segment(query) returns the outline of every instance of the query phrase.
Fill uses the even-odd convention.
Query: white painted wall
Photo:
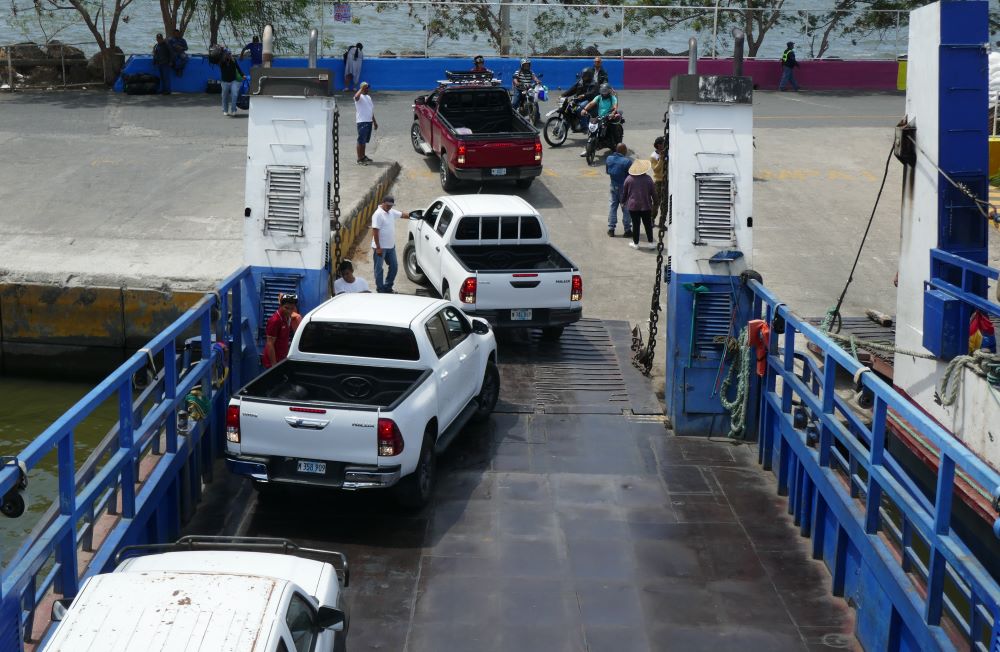
[[[896,346],[903,349],[926,352],[922,345],[923,333],[924,286],[930,275],[930,250],[938,244],[938,212],[937,172],[930,162],[938,159],[938,137],[940,14],[939,4],[935,3],[911,11],[909,30],[909,62],[907,68],[906,116],[916,121],[918,143],[924,154],[918,152],[916,167],[904,176],[901,221],[901,246],[899,264],[896,319]],[[1000,396],[992,394],[988,385],[970,372],[964,372],[959,400],[953,407],[945,408],[935,403],[934,396],[947,363],[896,354],[894,364],[894,384],[991,466],[1000,470],[1000,436]]]
[[[311,269],[316,270],[324,267],[330,240],[329,213],[327,207],[327,182],[332,179],[332,129],[335,100],[327,97],[286,97],[252,96],[249,114],[245,196],[251,215],[243,220],[244,264],[266,267]],[[284,233],[264,232],[267,165],[305,166],[305,213],[304,234],[301,238]]]
[[[752,229],[747,227],[747,218],[753,215],[753,122],[752,105],[680,102],[675,100],[670,103],[670,132],[668,178],[672,202],[672,223],[668,231],[668,253],[672,258],[673,273],[690,274],[737,275],[752,265],[753,250]],[[696,173],[726,173],[735,175],[735,224],[736,246],[718,247],[707,244],[695,245],[695,177]],[[745,256],[734,263],[709,265],[708,259],[721,250],[739,249]]]

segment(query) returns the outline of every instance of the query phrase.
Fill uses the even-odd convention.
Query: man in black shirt
[[[222,105],[224,115],[232,117],[237,116],[237,102],[243,79],[242,73],[232,53],[226,49],[219,64],[221,73]]]
[[[156,44],[153,49],[153,63],[158,72],[160,80],[160,90],[161,94],[167,95],[171,93],[171,81],[172,69],[171,65],[173,58],[171,49],[161,33],[156,34]]]

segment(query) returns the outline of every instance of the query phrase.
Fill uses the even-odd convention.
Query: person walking
[[[160,80],[160,93],[164,95],[171,95],[172,55],[172,51],[168,43],[164,38],[162,33],[156,34],[156,44],[154,45],[152,53],[153,63],[158,72]]]
[[[242,73],[233,55],[229,50],[225,50],[222,59],[219,64],[220,69],[222,109],[225,116],[233,117],[237,116],[237,102],[243,79]]]
[[[278,296],[279,306],[267,321],[265,333],[266,337],[265,349],[262,358],[262,363],[265,368],[269,368],[285,359],[289,353],[292,330],[292,317],[297,311],[297,296],[293,294],[282,294]]]
[[[652,170],[655,190],[655,199],[651,219],[654,223],[659,211],[662,207],[664,215],[660,215],[660,219],[665,219],[665,208],[663,205],[665,198],[665,178],[667,154],[666,151],[666,139],[661,136],[655,139],[653,144],[654,149],[650,157],[650,162]]]
[[[618,209],[621,205],[622,219],[624,230],[624,236],[629,238],[632,234],[632,223],[629,210],[621,199],[622,188],[628,177],[630,167],[634,161],[627,154],[628,150],[624,143],[619,143],[606,160],[606,172],[610,178],[610,190],[608,224],[608,237],[614,237],[617,221]]]
[[[246,44],[238,57],[242,60],[248,52],[250,54],[251,62],[251,67],[262,65],[262,44],[258,36],[253,36],[251,43]]]
[[[373,101],[369,93],[370,89],[368,82],[361,82],[360,88],[354,96],[358,136],[357,143],[357,161],[359,165],[367,165],[373,161],[366,154],[366,145],[370,141],[373,127],[377,130],[378,124],[374,117]]]
[[[635,222],[632,234],[632,242],[628,245],[634,249],[639,249],[640,225],[644,228],[649,243],[653,243],[652,214],[655,201],[655,188],[653,179],[648,174],[651,168],[650,161],[641,159],[635,161],[628,170],[628,177],[623,184],[621,196],[623,207],[627,207],[630,215]]]
[[[795,56],[794,47],[795,43],[790,41],[786,43],[786,48],[781,57],[782,73],[778,88],[780,92],[785,90],[786,85],[790,84],[794,91],[798,91],[800,88],[794,76],[794,69],[799,66]]]
[[[355,85],[360,79],[363,61],[363,44],[359,42],[354,45],[348,47],[343,56],[345,75],[345,90],[350,91],[355,91]]]
[[[369,293],[370,289],[368,284],[364,278],[355,276],[352,261],[344,259],[337,268],[340,276],[334,283],[334,294],[337,295],[349,293]]]
[[[393,285],[398,269],[398,262],[395,249],[395,223],[397,219],[409,219],[409,213],[393,210],[394,198],[390,195],[383,198],[378,208],[373,214],[371,223],[372,233],[372,242],[375,284],[377,293],[394,293]],[[388,266],[388,273],[383,277],[383,266]]]

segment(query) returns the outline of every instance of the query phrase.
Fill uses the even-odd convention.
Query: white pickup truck
[[[579,269],[550,243],[548,232],[538,212],[520,197],[505,195],[453,195],[438,198],[425,210],[411,211],[408,239],[402,258],[408,279],[417,284],[429,283],[445,299],[456,301],[468,315],[484,318],[496,327],[541,327],[546,338],[558,338],[566,325],[581,319],[583,286]]]
[[[95,575],[85,581],[75,599],[53,603],[52,620],[59,624],[43,648],[44,652],[103,652],[110,650],[125,652],[218,652],[225,649],[252,652],[345,652],[348,623],[341,584],[349,585],[347,561],[341,553],[302,548],[284,539],[190,536],[173,543],[126,547],[120,552],[114,572]],[[298,555],[303,554],[337,558],[342,565],[343,581],[332,564]],[[143,556],[119,560],[124,555],[152,552]]]
[[[470,319],[447,300],[391,294],[342,294],[334,297],[303,317],[292,341],[289,356],[236,393],[228,406],[226,461],[231,472],[251,477],[260,491],[276,483],[326,486],[351,490],[396,486],[397,499],[405,505],[420,506],[431,497],[436,456],[452,442],[468,421],[488,419],[498,401],[500,377],[496,363],[496,341],[487,321]]]

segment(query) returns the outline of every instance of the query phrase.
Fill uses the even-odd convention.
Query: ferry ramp
[[[830,575],[793,526],[772,475],[757,466],[757,447],[728,440],[674,437],[666,427],[650,382],[628,364],[630,337],[626,322],[586,319],[567,329],[558,347],[523,336],[501,341],[501,402],[486,424],[467,428],[440,460],[434,499],[422,512],[402,511],[386,494],[288,491],[252,501],[242,529],[249,535],[287,537],[301,544],[346,552],[351,566],[351,650],[507,651],[810,650],[855,648],[852,612],[844,601],[830,595]]]

